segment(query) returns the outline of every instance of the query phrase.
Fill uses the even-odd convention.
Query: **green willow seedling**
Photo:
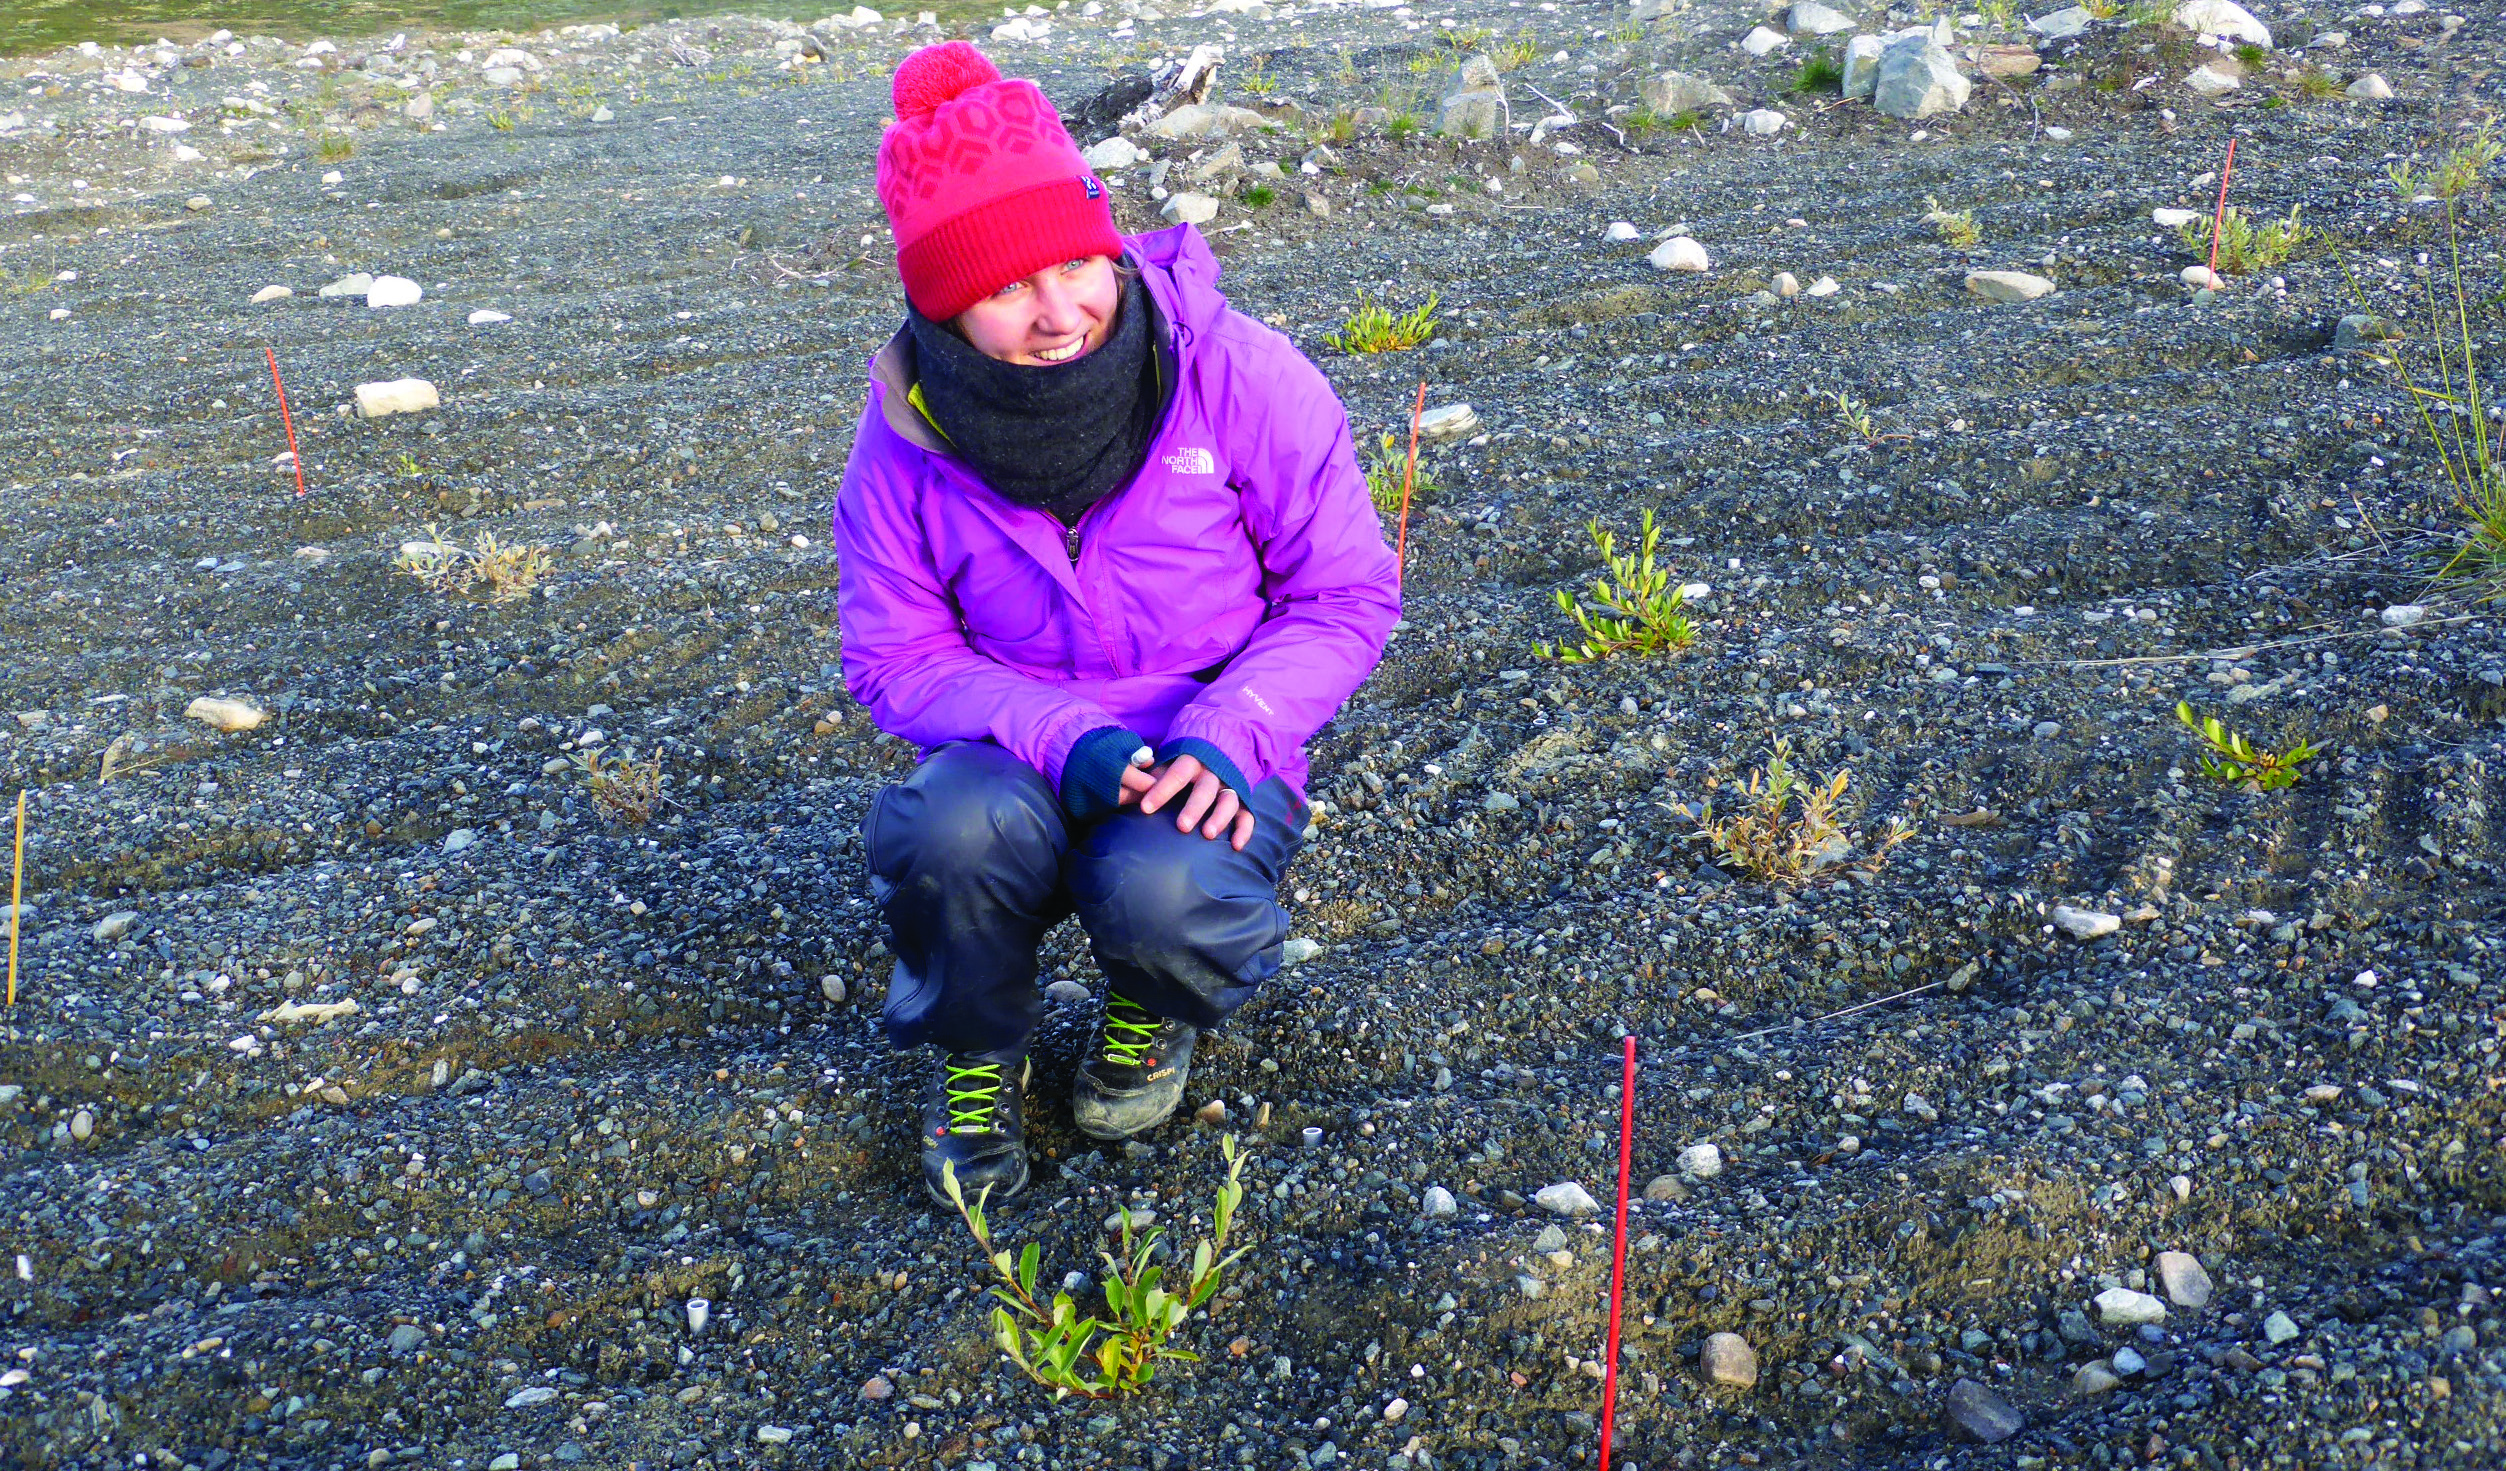
[[[2197,716],[2188,702],[2179,702],[2176,711],[2179,721],[2198,736],[2215,753],[2202,756],[2199,765],[2203,774],[2221,782],[2245,786],[2248,791],[2269,792],[2291,787],[2299,780],[2302,764],[2320,754],[2321,747],[2302,739],[2285,751],[2276,753],[2255,747],[2242,733],[2229,730],[2214,716]]]
[[[1621,652],[1641,654],[1685,650],[1696,641],[1695,625],[1683,612],[1685,589],[1673,584],[1669,570],[1657,562],[1659,532],[1652,510],[1643,514],[1638,552],[1628,555],[1617,552],[1612,534],[1595,519],[1587,527],[1610,573],[1607,578],[1596,580],[1588,595],[1597,613],[1571,593],[1562,590],[1555,595],[1558,607],[1574,620],[1584,638],[1578,644],[1536,645],[1538,655],[1570,663],[1594,661]]]
[[[1440,297],[1432,291],[1425,304],[1410,312],[1397,316],[1374,302],[1362,299],[1359,309],[1348,318],[1340,332],[1325,336],[1326,344],[1339,351],[1355,355],[1412,349],[1432,339]]]
[[[993,1337],[1005,1357],[1033,1380],[1054,1390],[1055,1397],[1114,1398],[1144,1389],[1161,1361],[1198,1362],[1198,1354],[1171,1345],[1176,1331],[1218,1290],[1223,1272],[1251,1248],[1227,1249],[1234,1217],[1245,1193],[1240,1179],[1245,1160],[1228,1134],[1220,1144],[1229,1171],[1216,1196],[1211,1233],[1193,1250],[1188,1278],[1179,1293],[1164,1286],[1164,1268],[1152,1263],[1163,1226],[1137,1233],[1129,1209],[1121,1210],[1121,1253],[1099,1252],[1107,1273],[1103,1287],[1109,1317],[1081,1316],[1069,1292],[1055,1292],[1048,1306],[1035,1297],[1041,1246],[1030,1241],[1016,1257],[995,1245],[984,1213],[989,1187],[971,1204],[965,1199],[951,1163],[944,1167],[943,1188],[1003,1285],[994,1286]]]

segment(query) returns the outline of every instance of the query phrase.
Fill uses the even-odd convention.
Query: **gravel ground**
[[[824,520],[871,352],[900,310],[868,176],[891,65],[935,30],[823,27],[800,63],[796,29],[736,20],[522,38],[538,68],[487,81],[495,37],[65,55],[1,63],[1,472],[12,495],[0,775],[31,790],[22,986],[0,1053],[0,1447],[24,1466],[1570,1467],[1592,1460],[1609,1263],[1606,1226],[1532,1201],[1560,1181],[1612,1193],[1618,1038],[1641,1039],[1619,1465],[2469,1467],[2503,1463],[2500,865],[2505,648],[2495,613],[2428,595],[2448,498],[2385,370],[2331,340],[2356,291],[2410,327],[2444,214],[2397,197],[2388,163],[2433,159],[2499,105],[2497,19],[2271,11],[2284,51],[2218,104],[2184,88],[2192,37],[2112,21],[1919,126],[1787,92],[1801,45],[1754,63],[1733,45],[1758,17],[1707,4],[1638,27],[1623,10],[1462,2],[1449,8],[1050,18],[1046,40],[993,45],[1078,115],[1109,81],[1214,41],[1227,97],[1274,119],[1209,231],[1238,304],[1306,345],[1370,436],[1403,423],[1415,385],[1478,409],[1483,435],[1428,451],[1405,631],[1317,753],[1318,835],[1289,877],[1304,958],[1202,1055],[1188,1106],[1218,1101],[1252,1150],[1251,1254],[1190,1339],[1207,1356],[1134,1404],[1056,1403],[994,1362],[967,1243],[909,1184],[908,1072],[876,1037],[883,962],[853,835],[866,797],[910,764],[841,690]],[[1040,1042],[1037,1188],[1002,1219],[1059,1270],[1088,1268],[1116,1204],[1206,1212],[1221,1130],[1185,1120],[1118,1150],[1078,1137],[1056,1100],[1090,1020],[1063,1005]],[[1711,869],[1686,810],[1744,781],[1777,739],[1915,837],[1792,887]],[[1688,653],[1568,667],[1532,655],[1565,630],[1552,595],[1592,576],[1591,518],[1629,535],[1656,508],[1673,574],[1708,585]],[[2235,200],[2341,237],[2202,301],[2156,208],[2207,209],[2232,135]],[[1447,85],[1450,20],[1510,42],[1505,144],[1393,137]],[[428,529],[550,549],[554,566],[524,600],[450,598],[392,570]],[[2294,790],[2252,795],[2201,775],[2179,697],[2267,741],[2325,747]],[[1644,130],[1638,80],[1677,66],[1789,121]],[[1438,292],[1441,338],[1415,353],[1347,357],[1322,342],[1363,294],[1406,309]],[[573,761],[587,751],[663,760],[668,805],[643,828],[607,822]],[[2498,217],[2467,197],[2464,266],[2495,363]],[[429,378],[440,407],[367,423],[334,412],[359,382]],[[425,299],[387,310],[314,290],[354,271],[414,278]],[[1962,288],[1970,268],[2039,272],[2055,294],[1998,305]],[[262,348],[287,372],[309,495],[296,498]],[[271,718],[242,733],[184,717],[198,695],[249,698]],[[1706,246],[1708,273],[1658,273],[1645,252],[1674,229]],[[1975,213],[1977,245],[1941,244],[1927,203]],[[1097,980],[1068,926],[1048,942],[1057,977]],[[1157,220],[1139,167],[1115,191],[1127,224]],[[2336,95],[2372,69],[2395,101]]]

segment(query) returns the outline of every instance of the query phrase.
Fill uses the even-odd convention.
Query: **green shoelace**
[[[1103,1053],[1105,1060],[1119,1065],[1137,1067],[1149,1062],[1145,1051],[1154,1039],[1160,1025],[1158,1019],[1127,998],[1109,994],[1105,1017]]]
[[[946,1096],[951,1130],[962,1132],[980,1132],[986,1129],[1004,1081],[1001,1064],[994,1062],[961,1063],[951,1060],[947,1065]]]

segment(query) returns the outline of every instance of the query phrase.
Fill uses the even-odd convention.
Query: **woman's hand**
[[[1136,798],[1143,813],[1153,814],[1179,794],[1187,794],[1177,816],[1178,831],[1191,832],[1198,825],[1201,836],[1212,839],[1228,834],[1234,850],[1243,851],[1255,829],[1255,815],[1194,757],[1187,754],[1143,772],[1135,768],[1124,772],[1121,798],[1126,804]],[[1134,786],[1135,776],[1148,783],[1143,793]]]

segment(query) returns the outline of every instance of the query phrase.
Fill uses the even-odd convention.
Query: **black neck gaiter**
[[[908,307],[923,404],[952,447],[993,490],[1015,503],[1048,511],[1068,523],[1135,474],[1145,459],[1161,403],[1157,388],[1146,291],[1135,276],[1125,286],[1113,330],[1096,350],[1066,365],[1024,365],[995,361],[945,327]]]

